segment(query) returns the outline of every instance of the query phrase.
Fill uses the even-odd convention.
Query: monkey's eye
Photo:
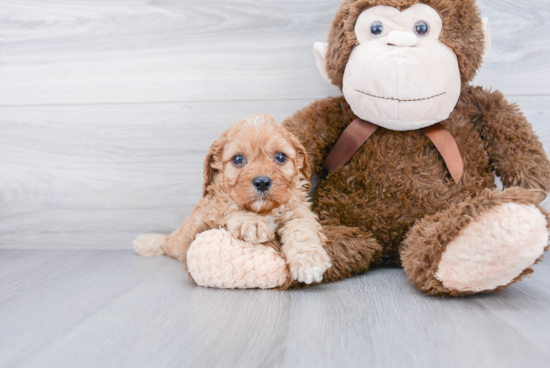
[[[239,154],[238,154],[234,156],[232,160],[233,164],[238,167],[243,166],[245,162],[245,160],[243,156]]]
[[[373,37],[377,37],[381,35],[384,29],[382,22],[376,21],[371,25],[371,33]]]
[[[430,29],[429,26],[429,24],[424,21],[418,21],[414,26],[414,31],[416,35],[420,36],[424,36],[428,34]]]
[[[287,158],[287,157],[284,153],[280,152],[279,152],[275,154],[275,159],[278,163],[282,163],[286,162]]]

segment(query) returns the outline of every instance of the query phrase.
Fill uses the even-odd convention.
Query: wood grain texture
[[[165,104],[136,104],[0,107],[0,209],[0,248],[74,248],[129,249],[136,234],[152,232],[168,233],[177,228],[192,209],[200,197],[202,185],[202,165],[208,146],[233,122],[258,112],[271,112],[279,121],[307,104],[310,100],[275,100],[271,101],[240,101],[196,102]],[[518,97],[510,99],[519,103],[527,117],[531,121],[546,147],[550,149],[550,129],[546,123],[550,117],[550,105],[546,96]]]
[[[540,348],[547,351],[550,346],[550,281],[550,262],[546,261],[535,267],[536,273],[525,283],[520,287],[512,288],[505,294],[499,294],[493,297],[482,296],[478,298],[481,303],[501,319],[505,321],[524,336],[529,339]]]
[[[2,275],[0,279],[0,367],[13,367],[39,349],[50,342],[52,338],[63,334],[99,310],[133,285],[137,284],[162,266],[162,259],[148,259],[137,257],[131,257],[132,253],[121,251],[64,251],[57,251],[57,258],[52,258],[52,252],[39,253],[44,255],[45,261],[29,270],[24,268],[7,276]],[[13,262],[9,259],[4,259],[4,250],[0,255],[1,266]],[[30,256],[28,251],[23,251],[23,257],[32,260],[35,255]]]
[[[218,0],[185,1],[181,0],[152,1],[142,0],[120,0],[105,2],[78,0],[68,2],[64,0],[0,0],[0,95],[0,105],[116,103],[266,99],[315,99],[338,93],[337,89],[324,82],[316,69],[312,51],[313,42],[325,40],[334,13],[341,0],[286,0],[282,1]],[[546,0],[479,0],[482,15],[491,18],[493,50],[475,82],[503,90],[507,94],[550,94],[550,44],[550,3]]]
[[[93,105],[21,107],[8,107],[0,108],[0,208],[0,248],[40,247],[128,248],[137,234],[153,231],[170,232],[178,227],[200,198],[202,187],[202,167],[206,153],[211,144],[224,130],[235,122],[259,112],[269,112],[279,120],[308,104],[308,100],[285,100],[281,101],[195,102],[175,104]]]
[[[0,366],[11,367],[292,367],[489,367],[545,367],[550,357],[547,347],[550,291],[548,263],[537,265],[535,275],[501,293],[459,299],[426,297],[411,286],[401,269],[380,269],[337,283],[283,292],[264,290],[226,290],[202,288],[189,281],[179,262],[168,257],[142,258],[128,251],[80,251],[69,255],[67,251],[17,250],[0,250],[0,269],[11,261],[4,258],[7,251],[12,259],[18,251],[25,257],[44,255],[46,261],[29,272],[22,272],[0,280]],[[51,259],[52,252],[59,252],[59,260]]]

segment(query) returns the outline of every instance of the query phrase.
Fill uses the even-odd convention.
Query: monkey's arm
[[[470,87],[470,89],[463,93],[463,105],[482,138],[492,166],[496,173],[501,177],[504,187],[516,186],[528,189],[539,189],[544,191],[544,197],[550,190],[550,164],[542,144],[534,132],[532,126],[521,113],[517,105],[508,103],[501,92],[497,91],[492,92],[479,87]]]
[[[283,123],[301,142],[309,155],[314,172],[320,171],[321,166],[332,147],[342,132],[355,117],[343,97],[329,97],[324,99],[316,101],[286,119]]]

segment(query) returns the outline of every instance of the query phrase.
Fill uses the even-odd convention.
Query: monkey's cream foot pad
[[[191,245],[187,255],[187,266],[190,274],[198,285],[207,287],[226,288],[260,288],[265,289],[278,287],[283,285],[289,280],[289,273],[287,269],[285,260],[282,255],[270,247],[246,242],[233,238],[228,231],[221,229],[212,229],[199,234]]]
[[[509,284],[526,269],[533,265],[542,254],[548,243],[548,235],[546,218],[536,207],[512,203],[506,203],[490,210],[461,230],[460,235],[450,242],[442,255],[436,276],[446,288],[464,291],[481,291],[490,290]]]

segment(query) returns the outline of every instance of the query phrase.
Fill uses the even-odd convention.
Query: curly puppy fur
[[[455,109],[442,124],[455,138],[464,162],[464,171],[460,184],[455,184],[439,153],[430,140],[420,131],[395,131],[379,128],[343,167],[334,172],[324,173],[315,194],[313,209],[318,213],[328,239],[326,246],[334,267],[327,273],[327,280],[333,281],[360,273],[375,265],[403,265],[413,283],[428,294],[447,295],[463,295],[469,292],[446,289],[434,275],[445,247],[477,216],[487,211],[496,203],[507,202],[538,204],[550,190],[550,164],[541,143],[516,105],[508,103],[500,92],[487,90],[469,85],[482,61],[483,41],[482,22],[474,0],[344,0],[336,14],[328,37],[327,70],[332,83],[342,88],[342,76],[351,51],[358,44],[353,29],[359,13],[372,6],[387,5],[403,9],[418,3],[424,3],[436,9],[444,22],[440,40],[457,54],[462,80],[462,92]],[[321,165],[343,131],[356,117],[343,97],[330,97],[313,103],[287,119],[283,123],[302,143],[308,152],[313,170],[321,173]],[[499,195],[494,183],[495,173],[500,176],[505,188],[518,187],[504,196]],[[429,231],[436,221],[442,222],[438,231]],[[516,280],[531,271],[527,268]],[[476,216],[471,215],[470,208],[475,208]]]
[[[185,262],[188,250],[196,235],[210,229],[224,228],[236,239],[251,243],[267,243],[280,242],[282,252],[287,260],[292,278],[306,283],[321,282],[323,272],[330,267],[330,259],[322,245],[326,240],[316,215],[310,209],[311,204],[307,200],[311,170],[307,154],[300,142],[279,123],[269,115],[256,115],[248,119],[237,122],[225,132],[212,145],[205,159],[203,196],[190,215],[178,230],[163,239],[158,235],[149,235],[136,239],[135,245],[138,253],[145,255],[156,255],[161,252]],[[261,176],[271,178],[271,185],[267,191],[259,191],[253,184],[253,179]],[[244,164],[236,165],[232,160],[238,154],[244,158]],[[275,160],[276,153],[283,153],[287,160],[282,163]]]

